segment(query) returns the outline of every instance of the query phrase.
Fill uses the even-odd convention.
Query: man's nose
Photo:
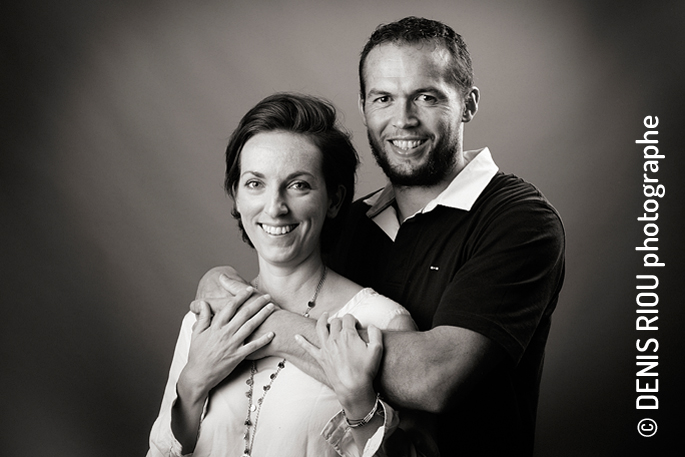
[[[393,127],[400,129],[404,129],[416,127],[419,123],[416,111],[416,106],[409,100],[405,102],[395,104],[395,109],[393,119]]]

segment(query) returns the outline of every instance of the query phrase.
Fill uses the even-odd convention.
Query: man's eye
[[[417,99],[422,102],[429,103],[435,103],[437,100],[437,98],[431,95],[427,94],[420,94]]]
[[[390,97],[388,96],[380,96],[382,97],[377,97],[375,100],[375,102],[380,103],[387,103],[390,99]]]

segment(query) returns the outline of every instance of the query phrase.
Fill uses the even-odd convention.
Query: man
[[[420,331],[384,333],[385,354],[378,382],[385,397],[397,406],[429,413],[435,428],[432,433],[442,455],[532,455],[538,394],[546,341],[564,275],[564,233],[559,215],[535,187],[516,177],[499,172],[487,148],[463,152],[463,128],[476,114],[481,93],[473,84],[470,56],[460,36],[441,22],[411,17],[377,28],[362,51],[359,67],[361,108],[373,154],[391,183],[384,189],[354,203],[345,231],[331,264],[336,271],[399,302],[411,312]],[[279,310],[264,325],[276,333],[271,354],[284,356],[314,375],[318,370],[307,354],[292,341],[297,333],[316,343],[314,323]],[[430,443],[419,443],[419,448],[429,453]]]

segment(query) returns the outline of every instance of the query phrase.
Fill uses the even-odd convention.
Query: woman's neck
[[[255,285],[261,293],[268,293],[276,304],[289,311],[301,314],[307,310],[307,304],[314,296],[323,274],[324,266],[320,256],[314,256],[294,267],[276,266],[260,260],[259,274],[255,281]]]

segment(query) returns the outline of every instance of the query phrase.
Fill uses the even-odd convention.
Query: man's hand
[[[241,277],[233,267],[227,266],[219,266],[211,269],[202,277],[198,285],[195,301],[191,303],[190,310],[194,313],[199,315],[201,310],[197,300],[202,300],[208,303],[213,314],[218,314],[234,297],[243,293],[250,285],[246,280]],[[246,301],[249,303],[256,299],[257,295],[253,295]]]

